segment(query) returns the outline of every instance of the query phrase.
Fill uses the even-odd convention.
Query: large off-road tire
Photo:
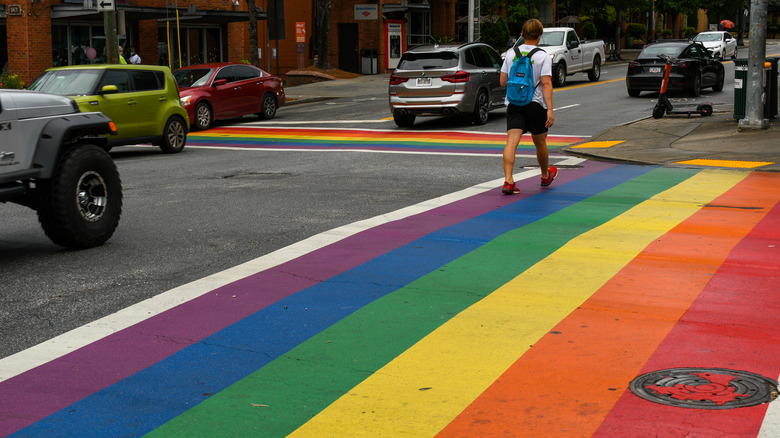
[[[597,54],[594,58],[592,69],[588,71],[588,76],[589,80],[594,82],[600,80],[601,65],[600,58]]]
[[[200,102],[196,107],[194,116],[195,122],[195,129],[200,130],[204,130],[208,129],[211,125],[213,121],[213,115],[212,110],[208,103],[204,102]]]
[[[416,116],[412,114],[403,114],[405,115],[394,114],[393,116],[395,124],[399,127],[410,127],[415,123]]]
[[[483,125],[487,123],[489,116],[489,103],[490,105],[488,94],[485,90],[480,90],[476,98],[475,103],[474,109],[472,117],[472,121],[477,125]]]
[[[565,63],[561,62],[553,66],[553,87],[559,87],[564,86],[566,82],[567,72]]]
[[[257,114],[260,118],[265,120],[269,120],[274,118],[277,111],[277,102],[276,98],[273,93],[269,92],[264,95],[262,99],[261,106],[261,112]]]
[[[93,247],[103,244],[112,236],[118,225],[122,207],[122,191],[120,178],[114,162],[108,154],[98,146],[87,144],[77,144],[65,151],[59,159],[51,179],[39,181],[40,196],[37,211],[39,220],[46,234],[54,243],[68,248],[81,249]]]
[[[177,153],[182,151],[186,144],[187,130],[187,126],[185,120],[178,115],[174,115],[169,118],[165,125],[162,140],[159,146],[162,151],[166,153]]]

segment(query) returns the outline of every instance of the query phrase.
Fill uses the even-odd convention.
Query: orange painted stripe
[[[780,178],[773,174],[754,173],[652,244],[590,298],[538,342],[439,434],[444,437],[526,436],[530,437],[589,436],[593,434],[647,360],[700,293],[731,250],[768,212],[780,198]]]

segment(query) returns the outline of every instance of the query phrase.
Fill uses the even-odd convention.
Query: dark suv
[[[410,127],[418,116],[432,116],[468,114],[476,124],[486,124],[490,110],[504,106],[505,90],[500,84],[501,57],[492,47],[483,43],[469,43],[460,45],[431,45],[415,47],[404,53],[390,78],[389,87],[389,105],[396,124],[400,127]]]

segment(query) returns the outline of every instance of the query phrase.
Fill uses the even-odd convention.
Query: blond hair
[[[521,36],[526,40],[538,40],[541,36],[543,32],[543,26],[541,22],[537,19],[528,19],[524,24],[521,32]]]

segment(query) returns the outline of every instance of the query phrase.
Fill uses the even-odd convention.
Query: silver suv
[[[505,90],[500,84],[501,57],[492,47],[483,43],[468,43],[460,45],[435,45],[419,46],[411,49],[403,54],[396,69],[390,77],[389,86],[389,105],[396,124],[400,127],[411,127],[417,116],[432,116],[468,114],[476,124],[486,124],[490,110],[504,106]]]

